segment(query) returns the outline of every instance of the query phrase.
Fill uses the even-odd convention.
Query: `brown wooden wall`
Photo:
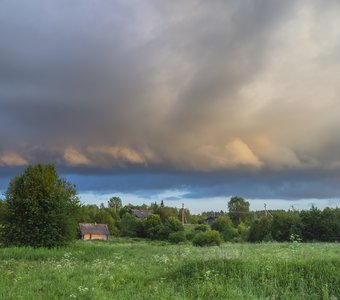
[[[83,240],[107,240],[107,235],[101,234],[84,234],[83,236]]]

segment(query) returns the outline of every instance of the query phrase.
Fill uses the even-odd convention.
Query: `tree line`
[[[0,201],[0,243],[5,246],[12,246],[54,247],[65,245],[79,236],[78,223],[102,223],[107,224],[111,234],[115,236],[123,236],[165,240],[176,243],[188,240],[199,246],[208,245],[219,245],[222,241],[239,242],[286,241],[320,241],[335,242],[340,241],[340,208],[327,208],[323,210],[313,207],[309,210],[297,211],[293,210],[287,211],[254,212],[249,209],[249,202],[241,197],[232,197],[227,204],[228,212],[204,212],[200,214],[191,214],[188,209],[180,209],[166,206],[163,201],[159,204],[155,203],[136,206],[130,204],[123,206],[120,197],[112,197],[106,204],[96,205],[82,205],[78,197],[75,186],[65,180],[60,178],[53,165],[38,165],[30,166],[20,175],[13,178],[10,182],[4,200]],[[146,212],[145,216],[135,216],[135,211]],[[192,225],[182,225],[181,219]]]

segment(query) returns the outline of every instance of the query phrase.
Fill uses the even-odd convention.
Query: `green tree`
[[[93,205],[82,205],[80,209],[80,216],[78,220],[79,223],[95,223],[96,221],[96,216],[99,212],[99,208],[97,205],[91,204]]]
[[[95,217],[95,222],[101,224],[106,224],[108,227],[111,234],[117,236],[119,235],[119,231],[116,225],[116,222],[111,213],[109,208],[102,208],[104,209],[100,209]]]
[[[321,215],[321,224],[320,224],[322,228],[321,239],[323,241],[329,241],[333,242],[336,241],[340,241],[340,208],[332,208],[326,207],[323,211]]]
[[[213,230],[220,232],[223,237],[225,241],[229,241],[233,238],[237,236],[237,231],[233,226],[231,219],[229,217],[221,216],[220,216],[212,223],[211,228]]]
[[[291,234],[299,235],[300,237],[302,230],[302,226],[301,219],[298,212],[288,211],[289,212],[282,211],[278,211],[273,214],[272,227],[272,236],[274,240],[279,241],[289,241],[290,239]]]
[[[145,221],[141,220],[139,220],[134,216],[129,214],[129,213],[125,213],[127,214],[123,215],[119,223],[118,223],[120,231],[120,235],[124,236],[135,237],[146,237],[145,226]]]
[[[178,216],[178,212],[177,208],[171,207],[163,207],[160,206],[155,210],[155,214],[159,215],[161,219],[162,222],[165,222],[168,218],[172,216],[177,218]]]
[[[122,207],[122,202],[120,198],[121,197],[111,197],[108,202],[108,207],[112,209],[116,212],[116,214],[119,212]]]
[[[5,206],[4,202],[0,199],[0,235],[1,237],[1,233],[3,225],[2,225],[4,221],[5,210]]]
[[[158,233],[162,227],[160,216],[155,214],[152,214],[148,216],[145,222],[145,227],[147,235],[149,238],[156,239],[158,238]]]
[[[44,247],[49,247],[62,246],[67,244],[76,237],[78,225],[77,224],[78,214],[80,205],[75,186],[63,179],[59,178],[54,166],[37,164],[38,165],[28,167],[22,175],[15,177],[11,180],[6,193],[4,219],[1,239],[5,245]]]
[[[322,211],[317,208],[313,206],[310,210],[306,211],[301,211],[300,214],[302,225],[302,235],[304,241],[311,241],[315,240],[324,241],[340,241],[340,208],[335,208],[335,209],[327,207]]]
[[[237,226],[242,222],[247,224],[248,220],[250,216],[249,208],[250,206],[249,202],[242,198],[243,197],[233,196],[228,203],[229,215],[234,225]]]
[[[5,208],[4,202],[0,199],[0,227],[3,221],[4,212]]]
[[[249,229],[242,221],[238,226],[237,229],[237,231],[239,235],[240,240],[242,241],[246,241],[248,239]]]
[[[248,241],[252,242],[256,242],[267,241],[272,240],[272,234],[271,236],[272,226],[272,217],[270,216],[265,216],[260,218],[253,221],[250,227],[249,233],[248,236]]]

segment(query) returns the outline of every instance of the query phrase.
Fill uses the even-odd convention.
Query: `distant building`
[[[208,225],[212,225],[212,224],[218,217],[223,216],[224,216],[224,213],[222,212],[213,212],[209,213],[209,214],[205,220],[205,221]]]
[[[81,236],[82,241],[83,240],[108,240],[108,238],[110,234],[108,227],[106,224],[81,223],[79,224]]]
[[[138,218],[139,219],[144,219],[148,217],[148,216],[152,214],[152,211],[148,210],[131,209],[128,213]]]

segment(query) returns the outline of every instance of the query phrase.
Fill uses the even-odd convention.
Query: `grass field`
[[[257,244],[224,244],[219,247],[196,248],[188,244],[176,245],[151,241],[124,239],[118,239],[107,242],[85,242],[79,241],[67,248],[59,249],[0,248],[0,299],[145,299],[333,299],[340,299],[340,244],[299,244],[279,243]]]

